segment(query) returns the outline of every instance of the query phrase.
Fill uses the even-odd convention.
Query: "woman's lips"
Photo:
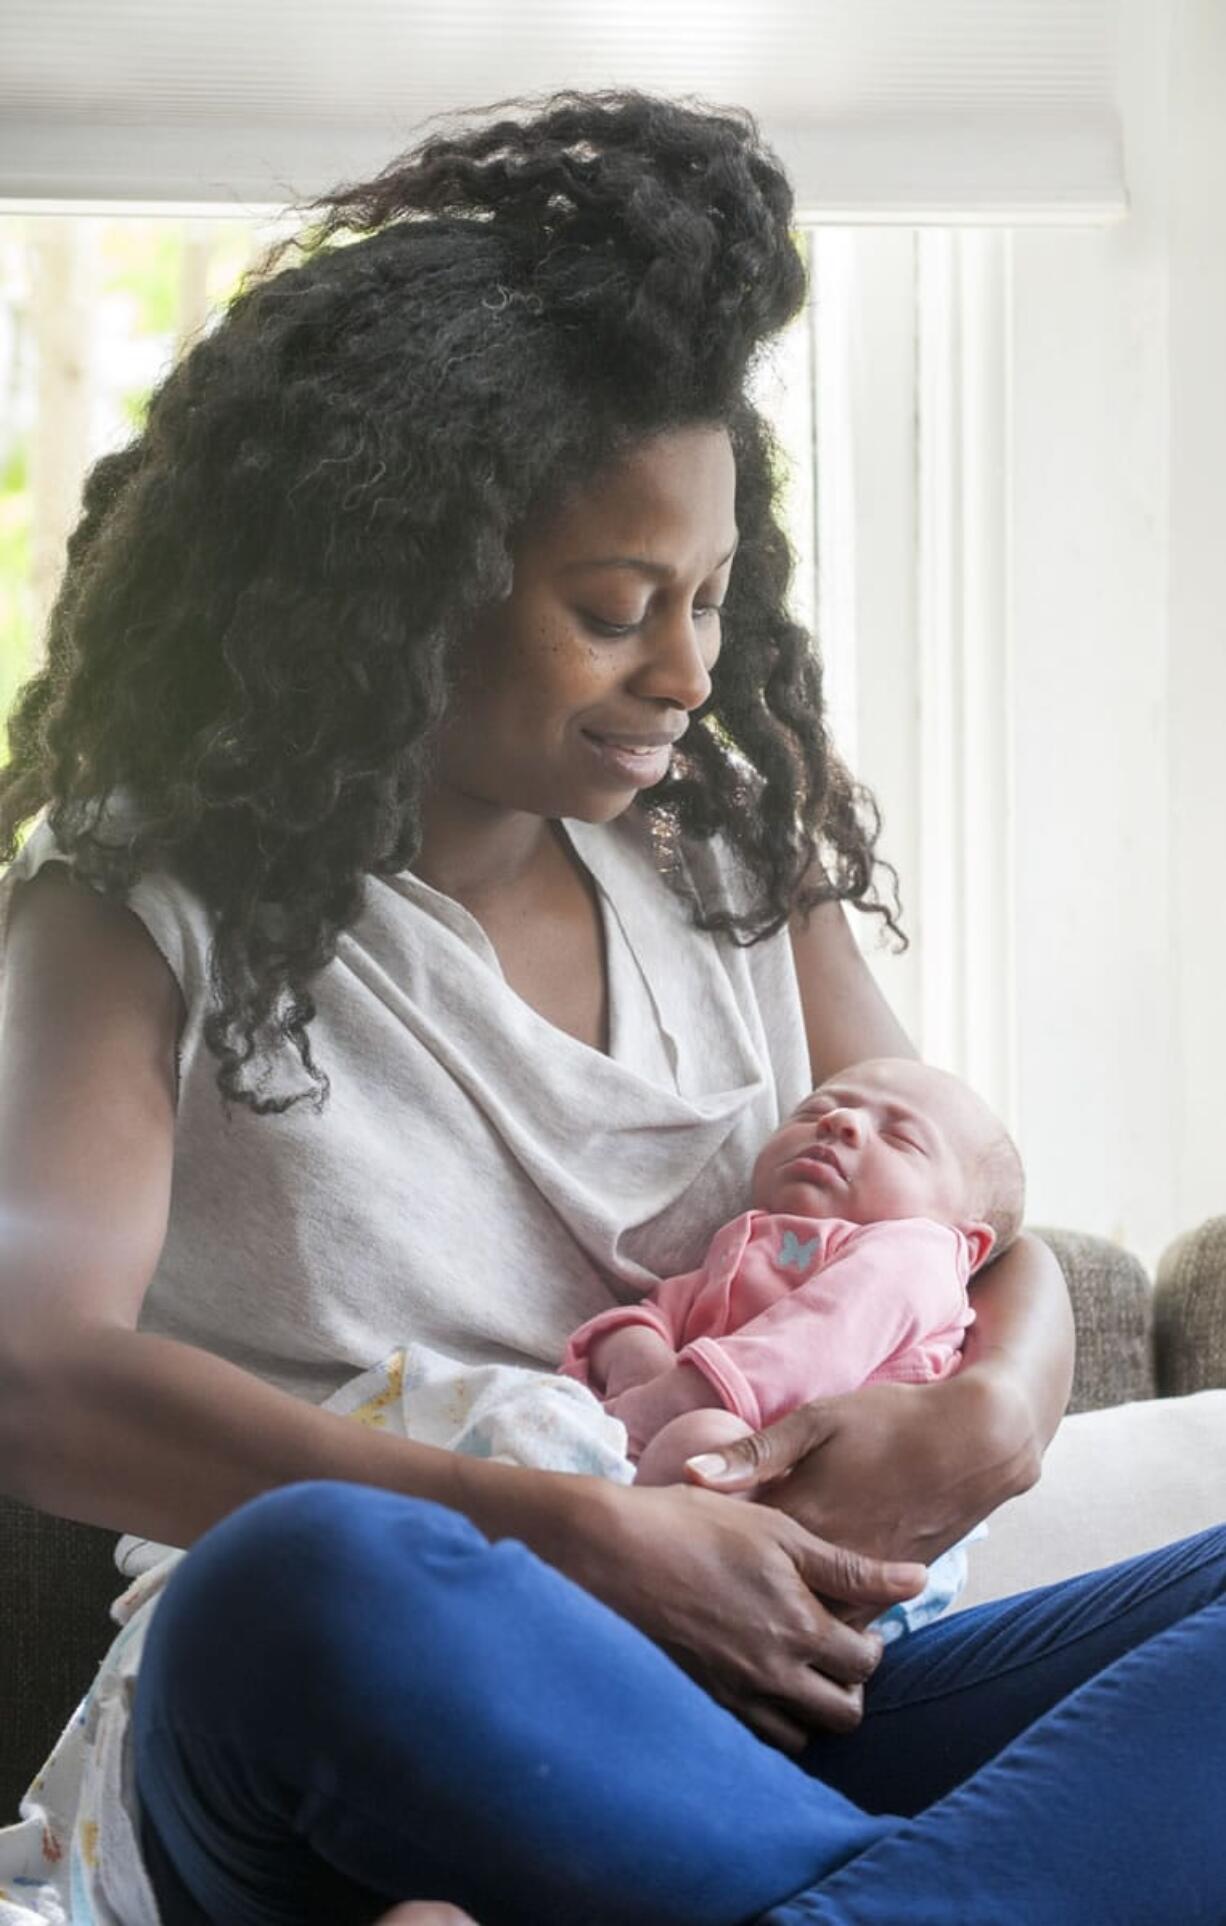
[[[662,780],[668,771],[674,746],[674,739],[636,744],[628,739],[599,736],[587,730],[581,730],[580,734],[605,772],[619,781],[638,787],[649,787]]]

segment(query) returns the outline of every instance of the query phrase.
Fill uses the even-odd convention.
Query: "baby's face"
[[[859,1224],[915,1216],[968,1228],[975,1216],[970,1170],[975,1151],[983,1138],[982,1109],[977,1098],[950,1076],[906,1059],[880,1059],[856,1065],[816,1089],[766,1143],[754,1169],[753,1205],[766,1211],[818,1218],[842,1218]]]

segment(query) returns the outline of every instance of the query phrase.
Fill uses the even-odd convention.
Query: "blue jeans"
[[[150,1628],[135,1705],[135,1765],[148,1861],[165,1926],[338,1926],[371,1920],[396,1898],[449,1898],[486,1926],[844,1926],[1095,1926],[1222,1926],[1226,1907],[1226,1526],[1100,1573],[956,1615],[887,1648],[857,1734],[815,1741],[800,1765],[758,1741],[638,1631],[513,1541],[490,1545],[465,1518],[426,1502],[336,1482],[285,1487],[250,1504],[203,1537],[174,1575]]]

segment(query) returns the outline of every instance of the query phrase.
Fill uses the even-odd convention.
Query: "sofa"
[[[1153,1284],[1137,1259],[1104,1239],[1062,1230],[1039,1230],[1062,1264],[1073,1302],[1078,1338],[1077,1368],[1067,1417],[1050,1449],[1041,1485],[996,1513],[986,1541],[975,1549],[965,1605],[1062,1576],[1226,1518],[1226,1216],[1178,1240],[1164,1256]],[[109,1532],[49,1517],[0,1497],[0,1824],[16,1816],[17,1802],[84,1691],[113,1631],[106,1608],[118,1589]]]
[[[993,1514],[987,1540],[975,1547],[958,1609],[1091,1570],[1226,1520],[1226,1217],[1218,1217],[1178,1240],[1162,1256],[1152,1288],[1140,1263],[1106,1242],[1069,1233],[1043,1232],[1058,1254],[1072,1290],[1079,1358],[1068,1412],[1048,1450],[1040,1483]]]

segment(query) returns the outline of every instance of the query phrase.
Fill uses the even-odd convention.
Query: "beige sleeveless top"
[[[607,948],[611,1037],[607,1057],[554,1028],[507,986],[490,942],[466,910],[409,874],[367,880],[363,913],[315,984],[314,1055],[332,1083],[323,1112],[299,1104],[282,1117],[223,1110],[201,1028],[208,1005],[209,917],[197,897],[167,873],[145,875],[130,900],[180,985],[187,1012],[180,1053],[175,1162],[168,1232],[140,1325],[215,1352],[291,1393],[319,1402],[405,1340],[418,1340],[464,1361],[556,1366],[572,1328],[612,1305],[639,1297],[661,1277],[696,1265],[717,1225],[746,1207],[751,1168],[760,1143],[809,1088],[807,1053],[790,945],[785,934],[746,949],[692,927],[690,902],[661,876],[647,823],[636,811],[609,826],[564,825],[597,890]],[[58,856],[48,825],[40,822],[0,882],[0,950],[12,886]],[[682,871],[704,903],[727,899],[731,870],[716,848],[687,848]]]

